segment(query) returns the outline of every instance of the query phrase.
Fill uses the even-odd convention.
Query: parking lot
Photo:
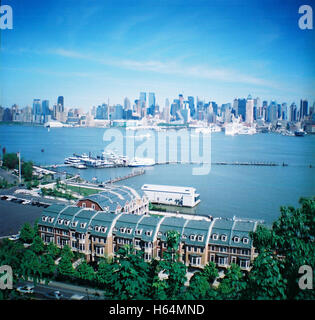
[[[23,224],[27,222],[34,224],[36,219],[40,218],[41,214],[45,207],[47,207],[51,204],[44,202],[40,199],[27,199],[25,198],[2,194],[0,197],[0,237],[8,236],[10,235],[17,234],[20,230]]]

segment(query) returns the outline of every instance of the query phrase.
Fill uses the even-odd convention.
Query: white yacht
[[[131,160],[129,164],[129,167],[133,167],[146,166],[151,166],[155,165],[155,163],[154,159],[148,158],[135,158]]]

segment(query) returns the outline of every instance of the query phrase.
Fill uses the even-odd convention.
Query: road
[[[99,290],[96,290],[79,286],[63,283],[51,281],[48,285],[44,284],[37,284],[34,288],[34,294],[31,294],[33,298],[41,300],[50,300],[55,298],[47,297],[47,294],[57,290],[63,295],[63,300],[68,300],[75,295],[82,297],[82,300],[97,300],[102,299],[103,291]],[[20,286],[33,285],[33,282],[27,281],[19,281],[14,287],[16,288]],[[26,295],[28,294],[23,294]]]

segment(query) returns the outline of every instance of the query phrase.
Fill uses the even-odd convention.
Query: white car
[[[63,298],[63,295],[59,292],[61,291],[56,290],[58,291],[52,291],[45,294],[45,295],[47,298],[51,298],[59,300]]]
[[[30,285],[25,285],[27,286],[22,286],[17,288],[16,290],[21,293],[26,293],[31,294],[29,293],[34,293],[34,286]]]

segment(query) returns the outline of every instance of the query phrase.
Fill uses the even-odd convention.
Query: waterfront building
[[[196,189],[191,187],[168,186],[164,185],[144,184],[141,189],[148,198],[151,203],[163,204],[172,205],[192,207],[196,206],[200,201],[199,194],[196,193]]]
[[[104,211],[117,214],[121,212],[140,215],[148,213],[149,203],[149,199],[145,196],[141,197],[135,190],[128,187],[123,186],[119,187],[112,187],[105,191],[92,195],[86,197],[81,199],[77,202],[77,206],[83,208],[90,208],[94,210],[100,211]]]
[[[171,217],[160,215],[139,215],[98,211],[88,208],[55,204],[43,210],[40,221],[38,223],[39,233],[45,244],[54,243],[60,248],[68,245],[72,251],[83,253],[88,261],[97,261],[102,258],[114,256],[119,248],[127,244],[133,245],[136,250],[142,250],[144,261],[151,261],[155,259],[163,259],[164,253],[167,248],[167,232],[175,230],[180,233],[180,242],[178,250],[179,260],[188,266],[201,269],[212,260],[220,269],[228,268],[231,263],[238,264],[242,270],[249,270],[251,261],[255,258],[256,254],[250,234],[257,229],[257,221],[244,220],[235,218],[231,219],[203,217],[201,221],[190,218]]]
[[[242,121],[245,121],[246,119],[246,99],[238,99],[238,115],[241,115],[242,119]]]

